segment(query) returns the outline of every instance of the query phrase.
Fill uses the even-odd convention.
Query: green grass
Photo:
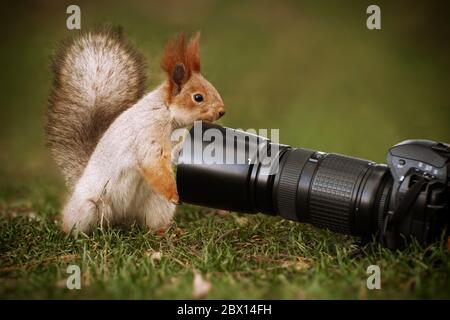
[[[412,245],[402,252],[391,252],[374,243],[360,247],[352,238],[313,228],[309,226],[260,215],[219,214],[213,210],[189,206],[181,206],[171,229],[159,236],[136,228],[131,230],[96,230],[92,236],[69,237],[62,233],[58,224],[59,204],[53,191],[42,186],[43,193],[33,200],[33,196],[8,204],[0,203],[0,298],[49,298],[68,299],[89,298],[124,299],[193,298],[193,274],[200,273],[212,286],[206,298],[244,299],[248,298],[261,299],[368,298],[449,298],[450,257],[444,241],[425,249]],[[366,285],[366,269],[372,263],[381,267],[382,290],[367,290]],[[65,285],[68,275],[65,269],[72,264],[80,266],[82,273],[82,290],[68,290]],[[161,252],[161,260],[151,258],[154,252]]]
[[[0,298],[192,298],[194,274],[200,273],[212,286],[206,298],[450,298],[450,255],[444,240],[426,249],[413,244],[403,252],[391,252],[374,243],[359,248],[355,239],[268,216],[231,214],[220,215],[207,208],[181,206],[172,227],[163,235],[149,234],[142,230],[98,230],[90,237],[68,238],[61,232],[57,221],[66,193],[56,168],[44,146],[43,131],[45,106],[51,82],[48,59],[57,42],[73,33],[65,28],[67,2],[31,1],[29,5],[14,3],[2,9],[5,34],[2,38],[0,94]],[[134,0],[99,4],[80,1],[83,28],[107,22],[122,25],[132,40],[149,60],[149,87],[155,86],[164,76],[159,67],[159,59],[165,40],[176,32],[202,30],[201,56],[204,73],[219,90],[228,110],[221,124],[239,128],[279,128],[281,143],[350,155],[384,163],[387,148],[404,139],[420,137],[450,142],[448,84],[450,80],[449,12],[444,3],[378,2],[382,10],[382,31],[368,31],[365,26],[365,10],[372,2],[360,1],[345,6],[336,1],[319,4],[315,1],[169,1],[158,3]],[[82,289],[71,291],[65,288],[66,268],[71,264],[80,265],[83,275]],[[382,290],[366,290],[366,268],[372,264],[380,265],[382,274]],[[153,252],[161,252],[161,261],[152,259]]]

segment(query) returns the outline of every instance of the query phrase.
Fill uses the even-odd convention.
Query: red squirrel
[[[144,95],[146,78],[144,60],[141,54],[126,40],[121,31],[110,27],[105,27],[82,34],[63,45],[53,60],[54,83],[47,112],[46,136],[53,155],[66,180],[72,194],[63,208],[63,230],[88,233],[98,226],[140,224],[152,230],[161,230],[169,226],[179,200],[171,160],[174,143],[170,140],[171,134],[175,129],[191,126],[196,120],[215,121],[225,113],[223,100],[215,87],[202,76],[200,68],[199,43],[200,37],[199,33],[187,41],[182,34],[167,43],[163,55],[161,65],[168,78],[154,90]]]

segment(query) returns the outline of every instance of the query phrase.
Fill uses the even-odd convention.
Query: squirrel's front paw
[[[173,172],[169,162],[160,161],[158,166],[155,165],[155,169],[144,169],[144,176],[149,184],[159,193],[166,199],[171,202],[175,204],[180,204],[176,183],[173,176]]]
[[[169,198],[169,201],[176,205],[182,204],[181,203],[179,199],[179,196],[177,192],[173,193]]]

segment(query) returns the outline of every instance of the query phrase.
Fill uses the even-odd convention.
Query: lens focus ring
[[[280,215],[287,219],[298,221],[296,202],[298,189],[298,185],[301,174],[305,164],[314,152],[314,151],[306,149],[293,149],[287,154],[285,160],[280,169],[280,174],[278,186],[276,189],[276,206]]]
[[[355,195],[363,177],[369,166],[369,162],[363,160],[332,154],[328,154],[318,165],[317,170],[311,183],[310,191],[308,215],[313,225],[323,228],[327,228],[333,231],[344,233],[351,233],[352,225],[352,213],[355,206]]]

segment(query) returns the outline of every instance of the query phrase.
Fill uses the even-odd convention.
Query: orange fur
[[[153,162],[146,165],[143,169],[143,175],[149,184],[158,192],[162,195],[168,200],[172,202],[177,204],[179,201],[176,184],[173,172],[171,165],[170,158],[166,153],[162,151],[160,156]]]
[[[188,44],[187,45],[186,53],[188,64],[188,68],[192,71],[190,72],[195,72],[200,73],[200,56],[199,52],[200,36],[200,32],[197,32],[190,40]]]
[[[178,65],[182,65],[184,72],[181,84],[186,83],[191,77],[193,73],[200,73],[200,59],[199,48],[200,34],[198,31],[189,41],[186,45],[186,43],[184,34],[179,34],[175,39],[167,41],[161,63],[162,69],[168,74],[169,84],[167,88],[168,97],[167,99],[170,104],[172,97],[176,91],[177,83],[173,80],[175,67]]]

